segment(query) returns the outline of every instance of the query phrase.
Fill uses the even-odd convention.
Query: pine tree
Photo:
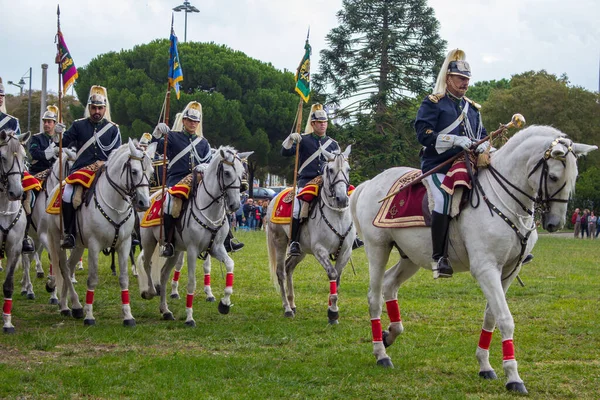
[[[432,86],[439,67],[443,62],[446,43],[438,34],[439,25],[432,8],[427,6],[426,0],[343,0],[343,8],[337,15],[340,25],[330,31],[326,38],[329,48],[321,51],[320,70],[314,80],[317,91],[327,92],[327,103],[339,106],[337,116],[343,119],[354,118],[359,114],[371,114],[374,118],[379,133],[386,133],[386,123],[392,115],[387,109],[392,105],[408,105],[415,95],[421,95]]]

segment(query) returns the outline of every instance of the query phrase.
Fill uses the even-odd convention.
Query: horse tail
[[[266,228],[267,232],[267,244],[269,264],[270,275],[270,279],[277,291],[279,291],[279,286],[277,276],[277,251],[275,242],[275,234],[274,229],[271,228],[271,224],[269,221]]]
[[[136,262],[138,276],[137,278],[140,291],[141,295],[148,287],[148,278],[144,266],[144,250],[142,249],[137,257]]]
[[[352,217],[357,231],[357,235],[362,235],[359,221],[357,217],[357,204],[359,200],[359,197],[365,186],[368,181],[362,183],[357,187],[356,187],[354,191],[350,197],[350,208]]]

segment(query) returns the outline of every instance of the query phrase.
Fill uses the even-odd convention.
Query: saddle
[[[64,181],[74,186],[73,207],[77,210],[84,200],[86,205],[91,201],[93,190],[97,181],[96,177],[101,175],[104,170],[105,161],[97,161],[92,164],[80,169],[67,177]],[[56,190],[53,192],[51,200],[48,204],[46,211],[47,213],[56,215],[60,213],[60,204],[59,195],[62,196],[64,189],[64,185],[62,191]]]
[[[383,202],[373,222],[375,227],[391,228],[431,227],[431,211],[433,207],[433,197],[427,193],[431,190],[426,181],[422,181],[405,189]],[[452,196],[452,208],[450,212],[450,217],[456,217],[467,202],[471,183],[464,157],[458,159],[452,166],[442,183],[442,189]],[[401,187],[419,177],[423,173],[416,169],[408,172],[398,178],[392,185],[388,191],[388,195],[395,192]]]

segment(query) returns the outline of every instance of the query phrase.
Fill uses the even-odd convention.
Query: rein
[[[0,246],[0,260],[4,258],[6,248],[6,244],[9,232],[14,226],[17,222],[22,214],[23,208],[24,207],[20,206],[19,209],[18,213],[14,219],[9,225],[6,229],[4,227],[0,225],[0,229],[3,233],[3,237],[2,242]]]
[[[13,154],[13,161],[10,168],[9,167],[8,172],[5,171],[3,163],[0,162],[0,192],[3,192],[7,188],[9,183],[8,180],[11,175],[16,175],[23,176],[23,170],[20,162],[17,156],[16,150]],[[18,140],[14,135],[8,135],[6,141],[1,144],[0,143],[0,147],[7,146],[10,140]],[[16,163],[17,171],[13,171]],[[22,146],[20,142],[19,141],[19,146]]]

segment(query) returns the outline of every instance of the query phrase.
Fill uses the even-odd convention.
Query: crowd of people
[[[598,218],[593,210],[585,209],[582,211],[578,208],[576,208],[571,218],[571,221],[574,226],[574,238],[584,238],[584,234],[588,238],[593,239],[597,238],[600,233],[600,226]]]
[[[266,199],[259,199],[255,201],[253,198],[247,197],[243,197],[241,201],[241,206],[236,213],[235,218],[232,222],[232,226],[237,230],[239,228],[250,230],[264,230],[266,213],[270,200]]]

